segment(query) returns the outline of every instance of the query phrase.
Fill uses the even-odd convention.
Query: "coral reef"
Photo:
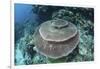
[[[31,19],[30,21],[30,19],[23,22],[23,24],[20,24],[16,23],[15,26],[15,65],[22,65],[37,64],[41,64],[54,63],[63,62],[61,61],[68,62],[72,62],[89,61],[93,61],[94,59],[94,9],[92,8],[73,7],[65,7],[53,6],[49,6],[33,5],[33,9],[31,10],[32,12],[33,13],[37,15],[39,20],[37,20],[34,22],[33,23]],[[32,49],[35,47],[34,43],[32,44],[28,44],[33,40],[34,42],[34,38],[33,36],[34,32],[39,25],[44,22],[48,20],[57,19],[58,19],[58,18],[69,21],[70,22],[71,22],[76,25],[77,28],[79,32],[79,38],[80,36],[79,43],[79,44],[75,50],[74,48],[74,51],[67,56],[66,56],[61,59],[58,59],[63,61],[54,60],[44,56],[35,51],[35,49]]]

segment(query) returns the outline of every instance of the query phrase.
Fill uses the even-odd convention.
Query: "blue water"
[[[32,12],[32,10],[36,10],[31,6],[33,5],[20,4],[15,4],[15,23],[25,23],[26,20],[30,20],[30,21],[34,22],[38,20],[38,15],[37,14]]]

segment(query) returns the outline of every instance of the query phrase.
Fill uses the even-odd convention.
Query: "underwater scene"
[[[15,3],[14,6],[14,64],[17,65],[26,65],[43,64],[62,63],[74,62],[78,62],[93,61],[94,59],[94,8],[82,7],[77,7],[63,6],[41,5],[23,4]]]

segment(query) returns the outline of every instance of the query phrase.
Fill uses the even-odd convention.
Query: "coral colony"
[[[55,59],[62,58],[60,57],[66,56],[70,53],[75,49],[79,42],[79,31],[78,33],[77,29],[74,24],[71,23],[67,21],[61,19],[58,19],[54,20],[50,20],[45,22],[41,24],[40,28],[38,29],[34,35],[34,44],[37,46],[35,47],[37,51],[38,52],[43,55],[47,56],[47,57]]]

